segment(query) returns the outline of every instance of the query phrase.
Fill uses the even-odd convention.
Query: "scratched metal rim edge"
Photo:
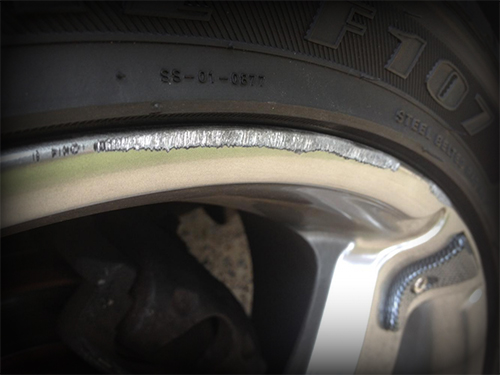
[[[241,148],[270,149],[280,151],[286,151],[296,154],[305,154],[317,152],[322,152],[339,156],[343,160],[350,160],[366,166],[376,167],[372,170],[387,170],[391,173],[406,171],[412,174],[413,178],[423,180],[427,187],[427,195],[438,200],[440,205],[453,212],[455,211],[446,195],[436,184],[402,165],[398,160],[382,152],[336,137],[304,132],[251,128],[224,128],[220,127],[208,129],[180,129],[165,131],[155,131],[127,132],[108,134],[101,134],[74,139],[69,142],[59,141],[30,146],[16,150],[12,150],[2,155],[2,172],[29,166],[46,165],[53,161],[63,160],[66,155],[70,159],[77,159],[80,155],[99,154],[103,155],[121,153],[132,150],[137,151],[157,151],[169,153],[173,150],[217,149],[226,148]],[[351,372],[355,370],[357,361],[350,364]]]
[[[37,165],[45,166],[63,160],[74,160],[86,155],[104,155],[121,152],[127,154],[131,151],[145,151],[170,153],[175,150],[244,149],[265,149],[298,154],[326,153],[337,156],[345,160],[350,160],[366,165],[395,172],[403,170],[425,182],[433,195],[444,205],[451,206],[451,202],[445,193],[434,183],[397,159],[383,152],[355,142],[330,135],[325,135],[306,131],[288,130],[277,128],[218,127],[202,128],[193,128],[189,127],[165,130],[143,129],[139,131],[100,133],[63,140],[27,145],[2,152],[0,159],[2,173]],[[6,227],[3,222],[1,227]]]
[[[0,159],[1,169],[37,162],[49,161],[63,157],[70,157],[90,153],[113,152],[126,152],[132,150],[166,151],[167,153],[172,150],[198,148],[245,147],[255,147],[291,151],[299,154],[318,151],[322,151],[334,154],[344,158],[386,169],[397,170],[401,163],[395,158],[383,152],[331,135],[324,135],[306,131],[265,128],[231,127],[211,127],[209,128],[181,128],[151,131],[145,130],[130,132],[98,133],[91,136],[85,136],[69,141],[46,142],[36,145],[25,146],[2,153]]]

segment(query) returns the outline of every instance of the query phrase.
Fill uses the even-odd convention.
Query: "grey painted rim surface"
[[[310,314],[320,311],[321,319],[317,323],[305,319],[302,336],[316,336],[311,348],[298,339],[295,352],[306,351],[310,354],[307,373],[360,373],[404,370],[404,365],[422,357],[431,373],[441,371],[475,373],[482,370],[486,332],[486,293],[480,258],[473,237],[445,194],[437,186],[390,155],[340,138],[312,133],[274,129],[213,127],[161,131],[155,130],[89,135],[84,137],[32,145],[2,153],[2,228],[11,227],[50,216],[112,201],[164,192],[176,192],[218,186],[221,193],[182,197],[186,201],[221,204],[277,220],[299,233],[309,244],[319,259],[325,254],[333,255],[335,260],[331,266],[318,270],[321,277],[329,279],[327,296],[313,295]],[[447,247],[457,235],[464,235],[470,257],[456,267],[470,266],[478,271],[415,296],[409,290],[397,331],[386,328],[381,322],[381,313],[387,306],[389,285],[397,281],[398,273]],[[406,336],[417,335],[426,326],[426,340],[421,352],[408,346]],[[430,278],[446,279],[444,272],[457,274],[456,269],[434,267]],[[240,186],[238,195],[225,194],[233,186]],[[292,371],[298,368],[292,355],[288,369]],[[264,202],[256,195],[274,197]]]

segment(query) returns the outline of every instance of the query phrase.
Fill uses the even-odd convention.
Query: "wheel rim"
[[[2,154],[3,228],[12,232],[81,215],[90,207],[95,212],[107,210],[111,201],[118,208],[157,202],[174,201],[197,202],[227,206],[274,220],[291,229],[305,240],[317,264],[314,287],[303,323],[286,368],[289,372],[388,372],[398,369],[404,371],[404,362],[414,362],[415,358],[426,358],[425,366],[431,371],[447,370],[471,372],[481,372],[486,329],[485,283],[478,251],[472,235],[444,193],[433,183],[389,155],[336,137],[276,129],[214,127],[181,129],[162,131],[152,129],[109,134],[97,134],[10,149]],[[391,284],[397,283],[399,273],[448,247],[453,251],[453,244],[462,233],[469,257],[453,268],[473,264],[476,272],[466,273],[449,283],[417,293],[408,290],[428,285],[428,276],[411,279],[404,293],[416,294],[400,314],[400,324],[398,328],[384,326],[381,320],[390,297]],[[447,312],[454,317],[442,328],[433,325],[426,334],[435,340],[435,346],[424,355],[412,348],[405,335],[417,334],[418,329]],[[445,279],[446,268],[435,266],[430,277]]]

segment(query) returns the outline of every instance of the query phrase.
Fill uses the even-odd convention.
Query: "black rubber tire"
[[[307,129],[341,136],[366,144],[394,155],[436,182],[447,193],[474,234],[480,250],[488,284],[489,312],[488,346],[484,372],[497,372],[498,368],[498,149],[498,42],[477,6],[469,3],[312,3],[209,3],[98,2],[2,3],[2,148],[36,139],[103,129],[159,124],[166,127],[184,124],[260,124]]]

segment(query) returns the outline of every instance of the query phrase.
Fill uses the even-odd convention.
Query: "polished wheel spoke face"
[[[109,210],[162,202],[182,202],[223,206],[239,210],[252,252],[255,291],[252,318],[268,371],[327,373],[451,372],[476,373],[482,370],[486,332],[486,287],[479,254],[473,236],[445,194],[433,183],[392,156],[346,140],[312,133],[275,129],[210,127],[169,130],[154,129],[123,133],[95,134],[69,140],[30,145],[4,151],[2,155],[2,224],[6,233],[14,233],[38,226]],[[137,345],[130,337],[129,347]]]

